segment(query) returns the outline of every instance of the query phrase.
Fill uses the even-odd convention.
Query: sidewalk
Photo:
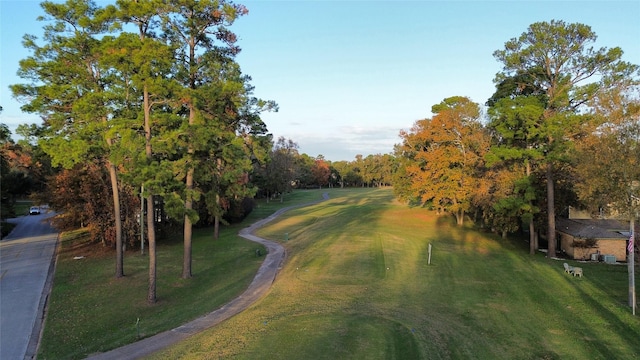
[[[175,344],[188,337],[212,327],[243,311],[266,294],[271,286],[278,272],[286,257],[286,253],[284,247],[277,243],[252,235],[256,230],[276,218],[283,213],[292,209],[312,205],[328,199],[328,194],[324,193],[323,199],[315,202],[292,206],[281,209],[268,217],[257,222],[239,232],[239,236],[264,245],[267,249],[266,257],[249,287],[240,296],[218,309],[206,315],[174,329],[170,330],[122,347],[103,353],[91,355],[86,359],[97,360],[133,360],[149,355],[171,345]]]

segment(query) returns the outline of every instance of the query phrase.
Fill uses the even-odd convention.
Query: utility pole
[[[629,304],[632,308],[632,313],[635,317],[636,309],[636,304],[635,281],[635,268],[634,264],[635,246],[635,239],[634,224],[635,220],[633,217],[630,222],[630,232],[631,234],[629,240],[628,253],[628,263],[629,285]]]

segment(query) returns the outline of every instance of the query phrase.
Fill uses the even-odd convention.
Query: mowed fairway
[[[420,208],[411,208],[395,202],[390,189],[329,190],[331,199],[316,205],[290,211],[258,232],[260,236],[282,242],[288,252],[288,257],[269,294],[249,309],[216,327],[154,356],[159,359],[210,359],[223,358],[256,359],[640,359],[640,323],[627,306],[627,266],[583,264],[585,278],[575,278],[563,272],[562,261],[546,259],[543,255],[528,256],[528,245],[521,241],[501,239],[493,235],[455,226],[449,218]],[[432,264],[428,264],[428,244],[433,245]]]

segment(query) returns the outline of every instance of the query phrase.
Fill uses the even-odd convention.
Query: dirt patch
[[[82,236],[80,237],[76,237],[72,239],[62,240],[59,252],[66,257],[78,258],[82,257],[101,258],[113,256],[115,249],[113,248],[104,246],[100,243],[91,242],[87,237]]]

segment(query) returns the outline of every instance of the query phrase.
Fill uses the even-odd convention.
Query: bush
[[[230,207],[224,217],[224,220],[230,223],[236,223],[241,221],[247,217],[255,207],[255,200],[252,198],[246,197],[240,201],[234,201],[230,203]]]

